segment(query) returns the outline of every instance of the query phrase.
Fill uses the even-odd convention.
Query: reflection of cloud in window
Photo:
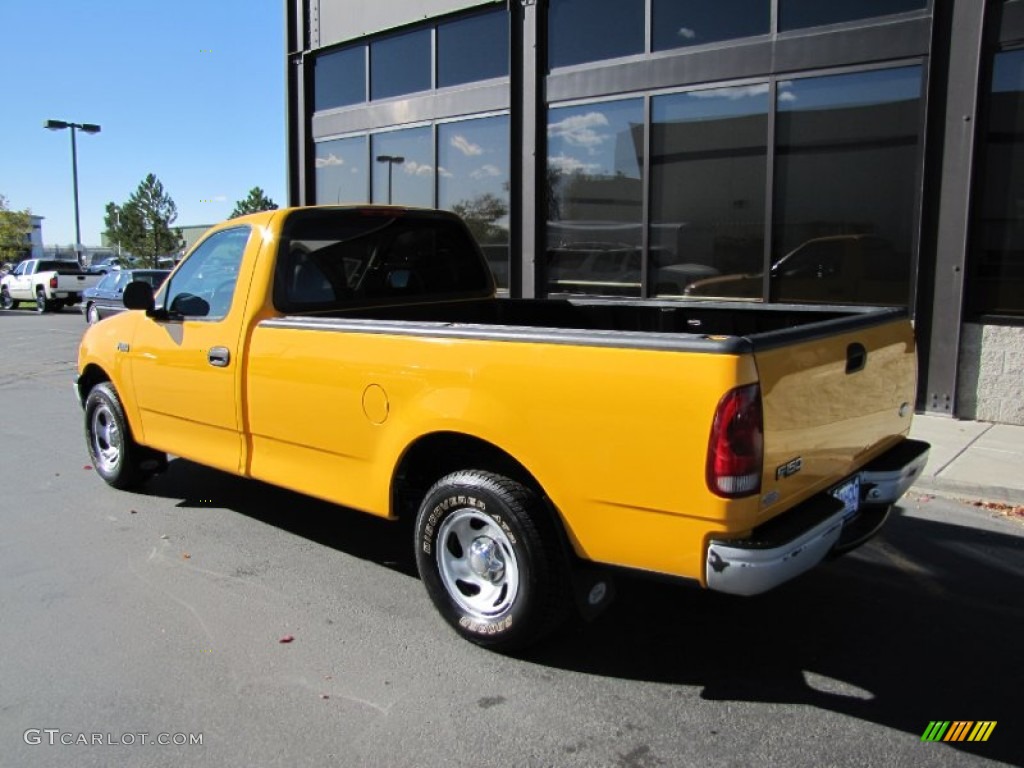
[[[438,172],[439,176],[446,178],[453,178],[453,174],[446,169],[446,168],[442,166],[438,166]]]
[[[486,164],[471,172],[470,176],[474,179],[480,179],[492,177],[498,177],[502,175],[501,170],[497,167],[491,164]]]
[[[694,97],[704,99],[726,99],[734,101],[749,97],[763,95],[769,92],[769,85],[765,83],[753,85],[693,91],[688,94]]]
[[[466,156],[478,156],[483,154],[483,149],[478,145],[471,142],[460,134],[455,134],[450,141],[451,146],[457,149]]]
[[[407,160],[400,166],[404,172],[408,175],[425,176],[433,173],[433,167],[428,164],[421,164],[413,160]]]
[[[691,40],[696,38],[696,32],[692,29],[683,27],[678,30],[678,35],[684,39]]]
[[[569,174],[578,172],[581,173],[595,173],[601,170],[602,166],[597,163],[584,163],[576,158],[562,154],[548,158],[548,165],[561,173]]]
[[[317,157],[315,161],[315,167],[320,168],[330,166],[339,166],[344,164],[344,160],[341,158],[340,158],[332,153],[325,157]]]
[[[599,145],[611,138],[611,133],[598,133],[595,128],[609,126],[608,117],[599,112],[590,112],[585,114],[571,116],[557,122],[548,124],[548,137],[563,139],[568,145],[586,148],[589,152],[594,153]]]
[[[778,84],[778,101],[783,102],[794,102],[798,99],[797,95],[790,90],[793,86],[793,81],[780,81]]]

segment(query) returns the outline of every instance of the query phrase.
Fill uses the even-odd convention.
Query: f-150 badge
[[[801,471],[802,467],[802,457],[797,457],[776,468],[776,480],[779,480],[791,477]]]

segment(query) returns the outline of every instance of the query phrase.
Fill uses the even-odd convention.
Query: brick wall
[[[965,323],[962,331],[960,362],[958,378],[958,417],[966,419],[1024,426],[1024,327]]]

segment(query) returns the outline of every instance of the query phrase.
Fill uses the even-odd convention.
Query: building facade
[[[906,305],[916,323],[921,361],[918,409],[937,414],[1024,425],[1024,0],[583,0],[287,0],[289,198],[292,204],[374,201],[452,209],[465,216],[504,290],[513,296],[601,295],[660,301],[730,300]]]

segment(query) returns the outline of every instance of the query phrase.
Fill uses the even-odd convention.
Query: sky
[[[0,99],[0,191],[12,208],[42,216],[43,245],[72,245],[75,239],[70,130],[50,131],[42,126],[47,119],[100,124],[100,134],[76,133],[82,243],[87,246],[99,245],[106,203],[124,204],[148,173],[154,173],[178,207],[176,226],[212,224],[227,218],[238,201],[257,185],[280,206],[286,205],[284,3],[279,0],[138,0],[0,0],[2,95]]]

